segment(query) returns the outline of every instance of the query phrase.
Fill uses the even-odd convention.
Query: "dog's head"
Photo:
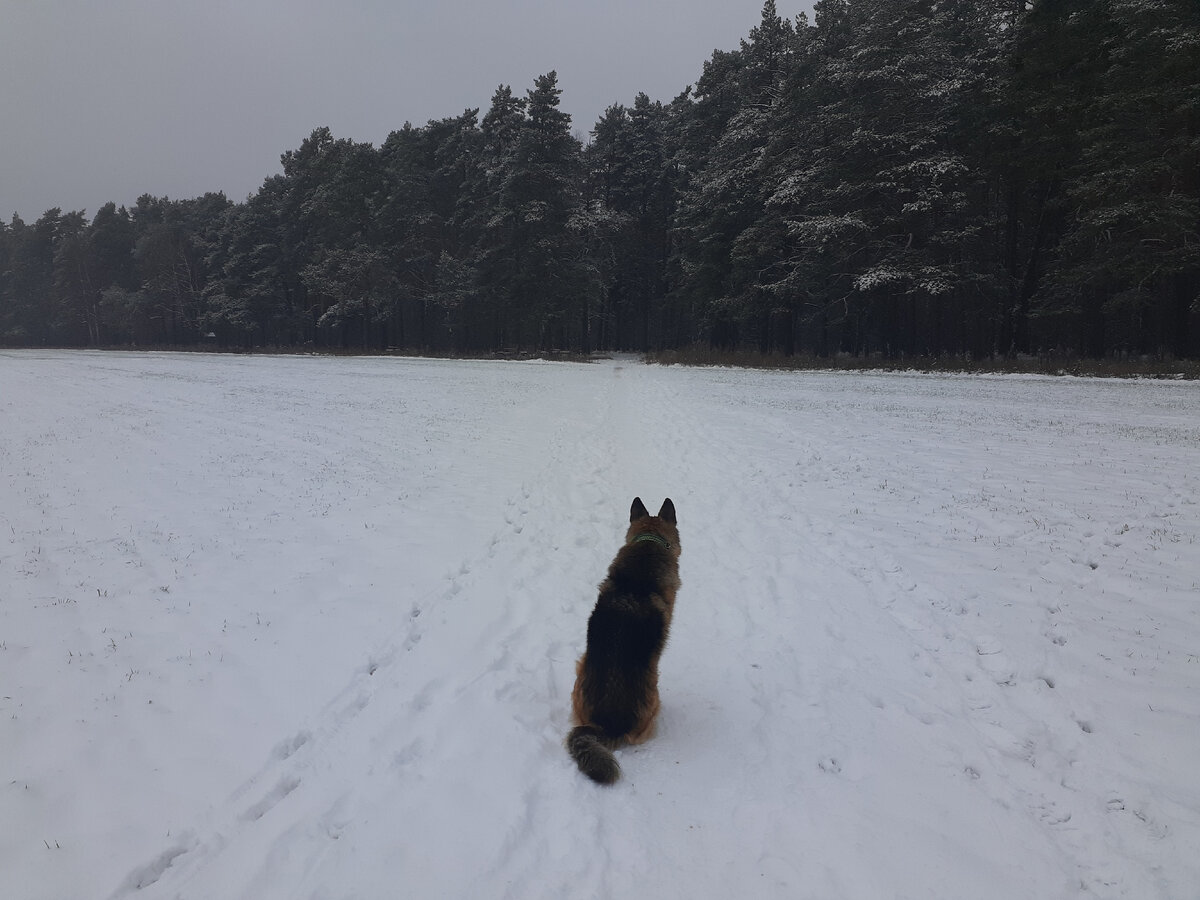
[[[630,514],[630,523],[625,542],[630,543],[638,539],[664,541],[675,556],[679,554],[680,548],[675,507],[669,498],[665,499],[657,515],[651,516],[639,496],[632,503]]]

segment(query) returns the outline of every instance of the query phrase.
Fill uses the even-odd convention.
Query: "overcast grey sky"
[[[714,49],[733,49],[760,19],[762,0],[513,0],[509,3],[395,0],[0,0],[0,218],[7,222],[15,211],[31,223],[48,208],[85,209],[89,217],[107,200],[130,206],[142,192],[181,199],[220,189],[237,202],[256,190],[264,178],[279,172],[279,154],[299,146],[315,127],[328,124],[335,136],[378,144],[408,120],[417,125],[479,106],[485,112],[496,87],[503,82],[522,96],[539,74],[557,70],[564,108],[583,139],[610,103],[631,104],[638,90],[665,102],[695,80]],[[812,3],[779,1],[779,14],[792,17]]]

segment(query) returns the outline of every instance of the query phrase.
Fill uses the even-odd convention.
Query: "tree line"
[[[488,108],[393,131],[379,148],[316,129],[244,203],[214,192],[188,201],[142,195],[131,209],[108,203],[89,221],[83,212],[46,211],[35,223],[0,223],[0,343],[9,345],[396,348],[461,353],[531,350],[666,349],[702,344],[788,354],[995,357],[1028,354],[1200,356],[1200,9],[1195,0],[819,0],[808,18],[783,19],[767,0],[759,23],[736,49],[714,52],[695,83],[666,104],[643,95],[605,110],[585,144],[574,136],[552,71],[522,95],[498,87]]]

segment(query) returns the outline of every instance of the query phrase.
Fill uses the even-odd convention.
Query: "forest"
[[[289,348],[482,354],[534,351],[661,350],[695,347],[786,355],[990,359],[1049,354],[1091,358],[1200,358],[1200,4],[1192,0],[818,0],[812,16],[784,17],[766,0],[759,24],[732,50],[713,52],[692,84],[667,103],[639,93],[629,105],[612,104],[581,141],[561,108],[557,73],[543,74],[524,94],[500,85],[487,108],[393,131],[379,147],[316,129],[241,203],[215,192],[184,200],[142,195],[131,208],[108,203],[93,214],[51,208],[33,222],[0,223],[0,346]]]

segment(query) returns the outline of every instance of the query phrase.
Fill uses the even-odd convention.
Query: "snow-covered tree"
[[[1200,6],[1186,0],[1062,0],[1037,4],[1020,31],[1014,105],[1023,138],[1022,161],[1033,176],[1027,189],[1029,205],[1038,205],[1046,223],[1038,237],[1043,252],[1030,292],[1047,338],[1094,357],[1115,350],[1190,355],[1200,350],[1200,319],[1194,306],[1200,290]]]
[[[800,296],[823,333],[817,345],[825,351],[824,331],[836,322],[841,344],[848,349],[904,353],[933,353],[971,348],[966,323],[989,309],[979,301],[995,289],[984,229],[987,190],[983,156],[988,106],[994,103],[996,23],[968,0],[846,0],[819,6],[808,67],[799,68],[789,85],[785,126],[777,130],[780,176],[766,206],[786,220],[790,244],[781,264],[772,269],[772,291]]]

